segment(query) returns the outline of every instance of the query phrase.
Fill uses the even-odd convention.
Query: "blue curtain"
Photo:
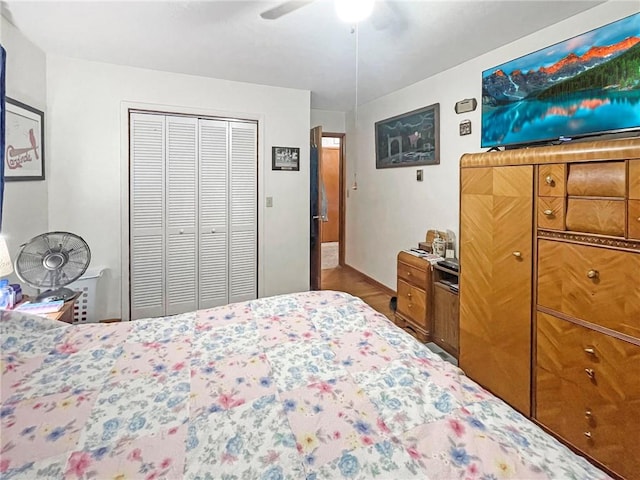
[[[2,228],[2,219],[4,191],[4,168],[5,160],[4,162],[5,148],[5,67],[6,53],[3,47],[0,44],[0,232]]]

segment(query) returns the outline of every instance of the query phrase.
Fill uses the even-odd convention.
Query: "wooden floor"
[[[333,290],[346,292],[358,297],[373,308],[386,316],[393,321],[393,314],[389,306],[391,295],[379,287],[367,281],[366,277],[358,272],[350,268],[338,267],[333,269],[326,269],[321,271],[321,286],[322,290]]]

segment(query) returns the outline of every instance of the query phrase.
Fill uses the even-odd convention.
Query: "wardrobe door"
[[[228,142],[228,122],[200,119],[199,124],[199,140],[200,144],[199,175],[199,275],[198,309],[228,304],[228,244],[227,240],[228,228]]]
[[[526,415],[530,415],[531,327],[531,300],[533,213],[533,166],[526,165],[485,168],[461,168],[460,259],[460,365],[467,375]]]
[[[230,196],[230,232],[229,236],[230,246],[229,277],[229,302],[235,302],[253,299],[257,298],[257,127],[255,123],[230,122],[230,150],[229,154]]]
[[[165,143],[165,117],[160,115],[142,114],[135,113],[130,116],[130,262],[130,319],[135,319],[153,316],[160,316],[164,314],[164,284],[165,280],[164,263],[165,172],[164,167]]]
[[[197,247],[196,224],[197,207],[198,119],[188,117],[167,117],[166,124],[166,189],[167,203],[166,254],[165,259],[167,280],[165,302],[167,315],[177,314],[197,309]]]

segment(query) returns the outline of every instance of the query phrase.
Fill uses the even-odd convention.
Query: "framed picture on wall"
[[[376,169],[384,168],[440,164],[439,113],[439,103],[389,118],[375,123]]]
[[[300,148],[294,147],[280,147],[274,146],[272,149],[272,170],[284,170],[299,171],[300,161]]]
[[[44,113],[34,108],[6,96],[5,113],[5,143],[4,176],[5,181],[38,180],[44,180],[45,176],[44,163]]]

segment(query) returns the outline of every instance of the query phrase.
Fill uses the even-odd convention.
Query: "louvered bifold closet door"
[[[228,204],[228,122],[201,119],[199,123],[200,153],[200,173],[199,177],[200,187],[199,220],[199,309],[228,304]]]
[[[165,141],[165,117],[159,115],[131,114],[130,121],[130,266],[131,287],[130,298],[131,319],[135,319],[153,316],[164,315],[164,269],[163,265],[164,253],[165,180],[164,169]]]
[[[197,119],[186,117],[167,117],[166,154],[167,187],[166,272],[167,278],[165,303],[167,316],[197,309],[197,238],[196,229],[197,195],[198,141]]]
[[[230,182],[230,241],[229,284],[229,301],[234,302],[253,299],[257,298],[257,125],[252,123],[230,122],[230,156],[229,160]]]

